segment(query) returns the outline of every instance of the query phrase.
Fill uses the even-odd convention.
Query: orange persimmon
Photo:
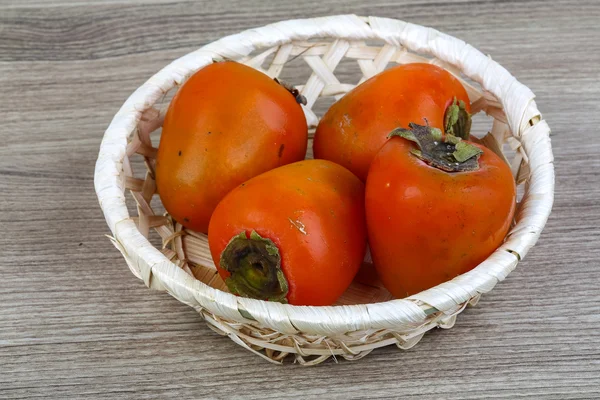
[[[231,292],[241,296],[300,305],[331,305],[347,289],[362,263],[366,248],[366,233],[364,209],[364,184],[346,168],[325,160],[305,160],[274,169],[251,179],[231,191],[217,206],[210,222],[208,237],[211,254],[220,275],[224,280]]]
[[[410,129],[397,129],[391,134],[392,138],[385,144],[374,158],[367,177],[365,201],[369,243],[373,262],[384,285],[395,297],[402,298],[442,283],[472,269],[487,258],[503,241],[509,229],[515,209],[516,193],[515,183],[509,167],[504,161],[489,149],[426,126],[410,124]]]
[[[173,98],[166,114],[157,156],[156,169],[156,180],[158,192],[165,208],[174,219],[186,227],[199,232],[206,232],[212,212],[220,200],[233,188],[252,177],[282,165],[301,160],[305,157],[307,142],[307,122],[295,95],[266,75],[250,67],[231,61],[212,63],[198,71],[185,82]]]
[[[410,122],[423,123],[425,118],[430,126],[449,131],[465,139],[469,137],[470,121],[469,117],[470,105],[467,93],[460,81],[444,69],[431,64],[413,63],[394,67],[380,73],[359,85],[331,106],[320,121],[314,137],[313,150],[315,158],[328,159],[345,167],[365,182],[372,159],[385,142],[387,134],[397,127],[407,127]]]

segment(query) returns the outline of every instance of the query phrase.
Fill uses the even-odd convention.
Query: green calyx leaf
[[[466,111],[466,104],[461,100],[457,100],[455,97],[451,105],[447,107],[444,117],[444,128],[446,134],[450,134],[465,140],[469,139],[470,132],[472,123],[470,114]]]
[[[474,157],[477,157],[483,153],[481,149],[467,142],[461,140],[455,144],[455,150],[453,153],[454,158],[459,162],[464,162]]]
[[[390,132],[387,137],[388,139],[393,137],[398,136],[416,143],[419,143],[414,133],[414,126],[423,127],[419,125],[415,124],[409,124],[410,129],[401,128],[397,128]],[[442,141],[443,134],[441,130],[437,128],[431,127],[430,128],[427,124],[426,128],[429,129],[429,133],[435,141]]]
[[[447,172],[458,172],[473,171],[479,169],[478,158],[483,152],[480,148],[456,136],[449,134],[443,135],[439,129],[421,125],[410,123],[409,129],[399,128],[392,131],[387,138],[398,136],[417,144],[418,149],[412,149],[410,153],[427,163],[431,166]]]
[[[437,128],[431,127],[429,129],[431,135],[435,142],[436,141],[442,141],[443,134],[441,130]]]
[[[398,136],[413,142],[418,143],[418,142],[412,130],[410,129],[401,128],[399,127],[390,132],[387,137],[389,139]]]

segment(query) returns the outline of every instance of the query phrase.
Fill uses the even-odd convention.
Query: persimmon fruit
[[[304,159],[307,145],[307,123],[296,94],[292,94],[285,87],[261,72],[237,62],[227,61],[210,64],[190,77],[178,91],[171,102],[165,117],[156,162],[156,184],[162,203],[171,216],[185,227],[198,232],[207,232],[210,218],[219,201],[233,188],[256,175],[277,167]]]

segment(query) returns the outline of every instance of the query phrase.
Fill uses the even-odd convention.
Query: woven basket
[[[412,347],[433,327],[450,328],[466,305],[476,303],[482,293],[488,292],[512,271],[538,239],[552,207],[554,186],[553,160],[548,127],[536,107],[533,93],[490,58],[462,41],[432,29],[393,19],[344,15],[312,19],[284,21],[223,38],[171,63],[134,92],[115,116],[104,136],[95,170],[95,188],[115,245],[122,253],[132,272],[150,288],[166,291],[178,300],[195,308],[216,332],[228,336],[236,343],[270,361],[279,363],[291,353],[300,364],[313,365],[335,356],[353,360],[361,358],[376,348],[393,344],[404,350]],[[338,99],[361,82],[396,63],[429,62],[445,68],[461,79],[470,97],[473,114],[483,112],[493,119],[489,132],[480,140],[491,149],[507,158],[521,193],[514,224],[503,245],[475,269],[450,281],[405,299],[392,300],[386,291],[373,282],[355,282],[335,306],[323,307],[295,306],[237,297],[229,293],[216,272],[208,248],[206,235],[185,230],[164,213],[156,192],[154,173],[156,150],[150,135],[160,130],[169,95],[195,71],[219,59],[237,60],[260,70],[273,77],[280,76],[287,63],[298,62],[310,76],[304,85],[297,86],[308,102],[304,109],[312,133],[318,121],[315,104],[320,98]],[[341,82],[334,73],[342,61],[358,64],[356,77],[344,72],[346,82]],[[132,194],[138,216],[130,216],[125,191]],[[146,165],[145,176],[133,172],[142,159]]]

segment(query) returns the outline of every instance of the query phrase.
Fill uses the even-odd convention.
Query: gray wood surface
[[[206,2],[115,0],[78,1],[0,0],[0,280],[0,398],[257,398],[432,398],[465,399],[515,398],[550,399],[600,398],[600,157],[600,29],[600,1],[409,1],[307,0]],[[434,27],[461,38],[488,53],[537,93],[539,106],[552,128],[557,174],[556,205],[540,241],[514,272],[473,308],[462,314],[453,330],[431,332],[412,350],[403,352],[393,347],[379,349],[358,362],[328,362],[317,367],[273,366],[208,329],[193,310],[163,293],[150,291],[129,272],[122,258],[104,236],[108,231],[93,191],[93,165],[104,129],[127,96],[155,72],[171,60],[223,35],[282,19],[352,12],[363,15],[391,16]]]

